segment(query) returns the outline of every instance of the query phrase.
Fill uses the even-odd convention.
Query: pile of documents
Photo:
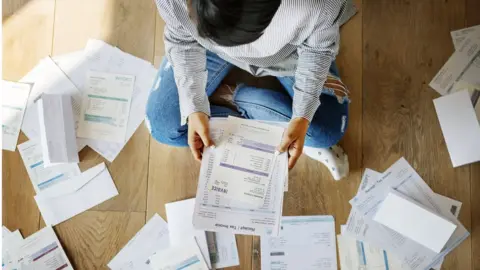
[[[377,266],[381,269],[409,269],[414,270],[439,269],[444,257],[468,237],[469,233],[457,218],[461,207],[461,203],[433,192],[430,188],[403,157],[382,174],[369,169],[365,171],[358,193],[350,202],[352,209],[346,225],[341,225],[341,234],[337,236],[340,257],[341,269],[372,269]]]
[[[156,213],[147,223],[107,265],[111,270],[129,269],[216,269],[239,265],[239,260],[235,234],[207,232],[195,229],[192,224],[192,219],[195,203],[193,198],[186,200],[166,204],[166,208],[168,224]]]
[[[34,234],[25,239],[24,239],[18,230],[11,232],[5,227],[2,228],[2,269],[8,270],[21,269],[53,269],[74,270],[60,243],[53,229],[47,226]]]
[[[450,156],[454,167],[480,161],[480,59],[480,25],[451,32],[455,50],[453,54],[433,79],[430,83],[430,86],[443,96],[434,100],[435,107]]]

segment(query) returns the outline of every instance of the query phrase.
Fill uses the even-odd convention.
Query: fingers
[[[287,151],[292,143],[295,139],[291,134],[285,133],[281,143],[278,148],[278,151],[282,153]]]
[[[202,157],[201,151],[199,151],[203,148],[203,144],[200,139],[197,139],[195,135],[195,132],[189,130],[188,135],[188,144],[192,153],[193,157],[198,161],[201,161]]]
[[[209,147],[214,145],[214,142],[211,140],[209,132],[209,128],[207,127],[203,128],[205,129],[200,130],[197,132],[201,139],[204,145],[204,147]]]
[[[289,169],[292,169],[294,167],[302,153],[302,151],[300,151],[296,148],[293,145],[289,150],[289,156],[288,165]]]

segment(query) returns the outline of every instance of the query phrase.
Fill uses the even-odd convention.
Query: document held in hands
[[[2,80],[2,98],[1,102],[2,106],[2,149],[10,151],[15,151],[19,134],[23,119],[25,110],[29,96],[31,86],[30,84],[11,82]]]
[[[69,181],[72,177],[82,174],[77,164],[73,163],[67,164],[63,164],[46,167],[44,165],[42,150],[41,144],[33,140],[30,140],[17,146],[24,164],[27,170],[28,175],[37,194],[64,181]]]
[[[263,205],[277,156],[276,152],[276,148],[281,142],[284,129],[278,126],[270,125],[251,120],[229,117],[228,120],[228,126],[218,146],[218,153],[213,170],[212,177],[209,182],[208,187],[210,191],[218,193],[225,197],[248,203],[255,206],[259,206]]]
[[[401,234],[438,253],[440,252],[457,227],[456,225],[409,198],[394,190],[391,190],[386,197],[373,217],[373,220]]]
[[[99,72],[89,71],[87,74],[87,81],[83,96],[79,127],[77,131],[77,136],[90,139],[122,143],[125,141],[131,102],[135,79],[133,76]]]
[[[40,138],[42,146],[43,157],[44,165],[48,167],[52,165],[64,163],[78,163],[79,161],[76,139],[75,124],[75,120],[72,108],[72,98],[67,95],[44,94],[41,99],[37,101],[38,105],[37,105],[39,117],[40,129]]]
[[[118,192],[110,175],[104,163],[98,165],[67,181],[58,184],[36,195],[35,199],[44,220],[47,225],[56,225],[75,216],[117,195]]]

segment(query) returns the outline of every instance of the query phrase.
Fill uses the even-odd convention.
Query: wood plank
[[[55,230],[70,261],[73,265],[75,269],[108,269],[107,264],[127,243],[143,226],[146,221],[144,212],[128,212],[96,211],[87,211],[67,221],[55,226]]]
[[[26,4],[32,0],[3,0],[2,3],[2,18],[4,19],[9,16],[13,14],[19,10]]]
[[[363,24],[364,62],[364,114],[363,153],[365,166],[382,171],[403,155],[431,187],[435,191],[463,202],[460,219],[467,229],[471,227],[470,208],[470,174],[468,166],[453,169],[438,122],[432,100],[439,95],[427,85],[453,52],[453,47],[449,31],[463,27],[465,11],[465,1],[386,1],[364,0],[364,20]],[[443,269],[471,269],[471,242],[469,238],[448,256],[443,265]]]
[[[88,39],[93,38],[101,39],[119,48],[128,53],[152,62],[154,54],[155,8],[154,2],[149,0],[88,0],[84,1],[68,0],[57,1],[55,23],[55,31],[53,47],[53,54],[57,55],[83,49]],[[97,207],[96,210],[137,211],[146,211],[146,198],[149,146],[150,136],[143,124],[139,128],[113,163],[108,165],[109,170],[119,191],[119,195]],[[82,169],[87,168],[104,160],[90,149],[81,152]]]
[[[471,182],[471,212],[472,224],[471,228],[472,250],[472,269],[480,270],[480,196],[477,195],[480,194],[480,163],[476,163],[471,165],[471,174],[470,178]],[[472,26],[480,24],[480,17],[478,13],[480,9],[480,0],[466,0],[466,27]]]
[[[55,2],[51,0],[34,0],[26,4],[13,15],[3,20],[3,30],[3,79],[15,81],[23,77],[42,58],[48,55],[51,49]],[[25,238],[39,229],[39,212],[33,197],[35,193],[18,150],[14,152],[2,151],[2,185],[3,189],[2,196],[3,224],[12,230],[19,229]],[[22,133],[19,139],[19,144],[27,140]],[[3,1],[3,5],[15,3]]]

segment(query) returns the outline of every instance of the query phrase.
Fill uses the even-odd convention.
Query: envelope
[[[74,177],[71,180],[60,183],[36,195],[35,198],[38,207],[47,226],[54,226],[79,214],[117,195],[118,191],[115,186],[113,181],[104,163],[102,163]]]

